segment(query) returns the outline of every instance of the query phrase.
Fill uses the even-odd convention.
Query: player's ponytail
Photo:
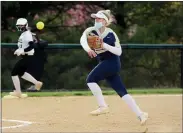
[[[110,10],[104,10],[102,11],[104,15],[108,18],[108,21],[107,26],[111,24],[113,21],[112,15]]]

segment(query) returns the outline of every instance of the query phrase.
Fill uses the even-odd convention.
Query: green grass
[[[93,94],[89,91],[73,91],[67,92],[63,91],[65,92],[28,92],[26,93],[30,96],[28,97],[40,97],[57,96],[90,96]],[[155,89],[128,89],[128,93],[133,94],[182,94],[183,90],[183,89],[176,88],[166,89],[162,89],[159,88]],[[116,95],[116,92],[112,90],[104,90],[103,93],[105,95]],[[3,92],[1,93],[2,95],[0,96],[4,97],[3,96],[8,94],[8,92]]]

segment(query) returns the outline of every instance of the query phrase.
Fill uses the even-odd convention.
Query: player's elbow
[[[87,52],[88,52],[90,48],[88,46],[87,41],[84,35],[80,38],[80,43],[83,49]]]
[[[121,48],[120,51],[119,49],[116,53],[116,55],[121,56],[122,52]]]
[[[84,40],[81,36],[80,41],[81,46],[84,46],[85,41]]]
[[[122,51],[121,47],[119,47],[117,48],[115,53],[117,54],[115,55],[121,56],[122,52]]]
[[[85,41],[84,37],[83,35],[80,39],[80,44],[83,45],[84,45]]]
[[[81,43],[82,43],[82,39],[83,40],[81,35],[80,42]]]
[[[119,51],[118,56],[121,56],[122,52],[120,52]]]

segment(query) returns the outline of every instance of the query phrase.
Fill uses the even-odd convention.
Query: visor
[[[100,18],[105,19],[107,23],[109,22],[108,18],[105,16],[107,15],[105,15],[101,12],[97,12],[96,14],[92,13],[91,16],[93,18]]]

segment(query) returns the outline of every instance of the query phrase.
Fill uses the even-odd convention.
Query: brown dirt
[[[5,121],[5,122],[2,123],[2,127],[15,126],[18,124],[10,122]]]
[[[2,118],[7,119],[21,120],[33,122],[34,123],[29,126],[11,129],[3,129],[3,132],[67,132],[143,132],[147,126],[148,128],[148,132],[182,132],[182,95],[177,96],[173,96],[154,96],[144,97],[134,96],[136,101],[144,111],[146,111],[149,113],[150,117],[145,127],[141,127],[138,120],[131,110],[128,107],[118,96],[106,96],[105,98],[110,108],[110,113],[108,114],[97,116],[90,116],[89,112],[93,110],[97,107],[95,98],[90,96],[64,97],[32,97],[24,99],[2,99]],[[2,126],[9,126],[14,125],[11,123],[3,122]],[[17,123],[13,124],[17,126]]]

